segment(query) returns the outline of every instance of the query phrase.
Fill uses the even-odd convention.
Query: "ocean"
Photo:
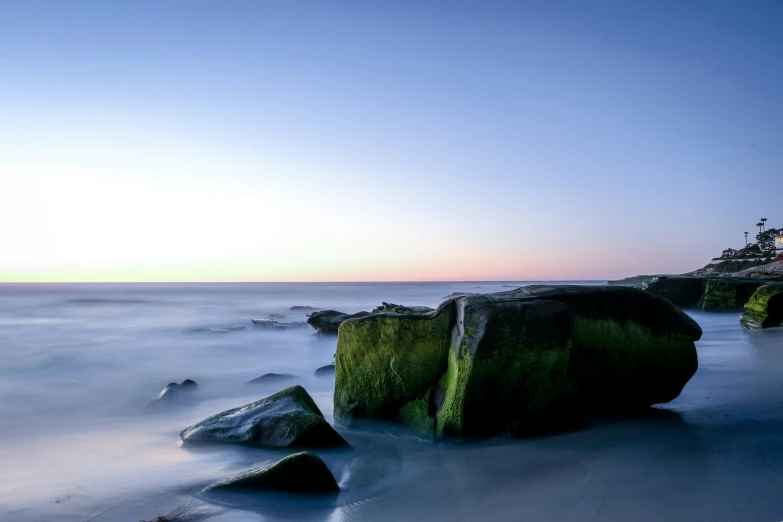
[[[452,292],[494,292],[534,283],[504,282],[370,283],[106,284],[2,284],[0,293],[0,521],[142,521],[165,515],[170,520],[209,520],[215,522],[275,520],[359,521],[364,520],[575,520],[782,520],[783,512],[783,328],[749,332],[740,328],[737,314],[707,314],[689,311],[705,331],[697,346],[701,367],[679,398],[636,418],[596,418],[584,430],[532,439],[428,442],[415,438],[397,426],[384,423],[350,430],[337,427],[355,449],[319,452],[343,488],[335,499],[266,495],[216,501],[199,493],[206,484],[248,467],[274,461],[290,451],[227,446],[183,447],[178,436],[183,428],[214,413],[257,400],[285,386],[279,384],[251,385],[247,381],[267,373],[291,373],[308,391],[331,423],[334,376],[314,376],[316,368],[332,363],[337,338],[316,335],[304,322],[308,312],[290,307],[306,306],[352,312],[371,310],[382,302],[435,307]],[[193,379],[198,383],[197,401],[177,408],[148,408],[167,383]],[[250,320],[270,317],[280,328],[254,327]]]

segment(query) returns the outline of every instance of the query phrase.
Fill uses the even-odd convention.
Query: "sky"
[[[0,6],[0,281],[357,281],[610,279],[640,274],[679,273],[700,268],[726,248],[744,246],[744,234],[763,216],[773,228],[783,225],[783,3],[768,1],[409,1],[1,1]]]

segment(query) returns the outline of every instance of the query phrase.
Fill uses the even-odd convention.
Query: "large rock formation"
[[[210,485],[204,491],[239,490],[247,490],[254,491],[267,490],[317,494],[337,493],[339,488],[333,474],[318,456],[310,452],[301,452],[286,457],[266,467],[248,470]]]
[[[750,328],[763,328],[783,326],[783,283],[771,283],[759,287],[745,306],[745,310],[740,318],[740,322],[743,327]]]
[[[356,418],[379,418],[403,422],[421,436],[519,434],[568,425],[576,420],[575,397],[595,407],[618,409],[637,408],[674,399],[698,367],[694,342],[702,335],[699,326],[670,302],[642,291],[624,287],[533,286],[507,292],[452,297],[428,314],[382,313],[347,321],[340,327],[336,359],[335,416],[344,423]]]
[[[668,300],[677,306],[683,308],[695,308],[704,293],[708,279],[702,277],[686,276],[657,276],[642,283],[641,289]]]
[[[758,287],[765,283],[760,280],[738,279],[732,278],[717,278],[707,280],[704,292],[698,303],[698,308],[707,311],[741,311]]]
[[[306,447],[327,447],[344,446],[348,444],[326,421],[323,415],[305,389],[297,385],[292,386],[261,400],[214,415],[187,428],[181,432],[181,438],[185,443],[208,442],[227,442],[251,444],[273,447],[301,446]]]

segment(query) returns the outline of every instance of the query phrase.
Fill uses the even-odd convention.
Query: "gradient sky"
[[[783,226],[783,3],[770,1],[603,2],[467,1],[58,1],[0,2],[0,281],[222,281],[595,279],[696,269],[725,248],[743,246],[743,236],[763,215],[771,226]]]

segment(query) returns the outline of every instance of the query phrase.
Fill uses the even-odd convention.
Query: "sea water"
[[[434,307],[452,292],[496,292],[526,284],[518,282],[401,283],[107,284],[0,284],[0,521],[141,521],[163,516],[178,520],[249,521],[264,520],[783,520],[783,343],[783,329],[751,332],[740,329],[737,314],[691,313],[705,331],[697,346],[701,367],[679,398],[637,418],[596,418],[582,431],[532,439],[426,443],[394,425],[381,423],[342,432],[354,449],[319,452],[342,486],[341,495],[327,499],[268,494],[213,499],[200,493],[206,484],[242,469],[271,462],[291,452],[219,445],[196,449],[181,445],[179,431],[206,416],[262,398],[285,385],[250,385],[247,381],[267,373],[288,373],[306,388],[331,423],[334,377],[315,377],[314,370],[332,362],[337,339],[318,335],[305,323],[307,311],[290,309],[296,305],[352,312],[371,309],[383,302]],[[172,408],[148,408],[166,384],[190,378],[198,383],[197,401]],[[254,328],[251,319],[271,317],[281,328]]]

